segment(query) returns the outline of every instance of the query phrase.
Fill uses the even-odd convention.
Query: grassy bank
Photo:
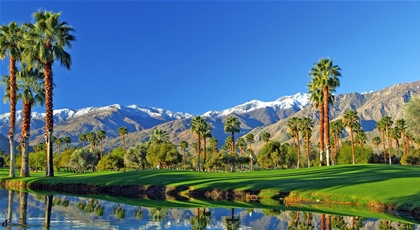
[[[175,187],[180,186],[187,187],[191,190],[208,190],[212,189],[229,190],[243,190],[256,191],[260,195],[274,194],[278,192],[290,193],[291,201],[311,201],[319,203],[331,203],[370,206],[381,204],[391,205],[399,209],[411,210],[420,208],[420,167],[380,165],[340,165],[342,166],[319,167],[285,170],[267,170],[251,172],[221,173],[163,170],[153,170],[124,172],[99,172],[82,174],[64,173],[56,173],[55,178],[46,178],[43,173],[32,173],[30,178],[7,178],[8,169],[0,169],[0,177],[5,181],[23,182],[27,184],[84,184],[102,186],[112,186],[141,185],[145,186],[158,185]]]

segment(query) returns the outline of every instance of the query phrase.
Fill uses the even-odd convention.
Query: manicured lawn
[[[273,192],[290,192],[297,197],[306,199],[322,201],[347,202],[358,205],[367,205],[370,201],[394,205],[402,209],[410,210],[414,208],[420,208],[420,167],[385,165],[343,165],[339,166],[319,167],[285,170],[266,170],[251,172],[221,173],[162,170],[152,170],[124,172],[99,172],[82,174],[64,173],[55,173],[55,178],[46,178],[43,173],[32,173],[30,178],[7,178],[8,169],[0,169],[0,177],[4,180],[24,181],[28,183],[77,183],[109,186],[114,185],[118,186],[125,185],[144,185],[187,186],[193,189],[210,189],[215,188],[225,190],[247,190],[260,191],[260,194],[269,194]]]

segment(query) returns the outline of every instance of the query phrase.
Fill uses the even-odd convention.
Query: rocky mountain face
[[[118,134],[117,129],[122,126],[128,127],[129,133],[126,137],[126,145],[131,146],[138,142],[146,141],[155,128],[159,128],[167,131],[172,142],[176,144],[185,139],[190,144],[195,141],[196,136],[189,131],[192,115],[187,113],[176,112],[150,107],[110,105],[103,107],[91,107],[77,110],[63,109],[54,111],[55,124],[54,129],[54,136],[60,137],[69,136],[73,139],[73,145],[79,145],[78,140],[79,135],[91,131],[105,130],[107,137],[104,142],[104,146],[109,149],[121,146],[121,139]],[[261,133],[266,132],[271,133],[272,139],[283,141],[289,140],[285,126],[290,117],[295,116],[299,117],[308,116],[315,120],[315,133],[319,122],[319,116],[317,108],[309,102],[307,94],[299,93],[292,96],[284,96],[272,102],[264,102],[255,100],[221,111],[209,111],[202,115],[212,126],[212,135],[217,138],[221,146],[229,135],[224,133],[223,124],[228,116],[236,116],[241,122],[241,132],[235,135],[235,138],[242,136],[251,131],[255,136],[255,145],[257,149],[261,144]],[[378,120],[385,116],[390,116],[395,120],[403,117],[403,106],[411,97],[420,95],[420,81],[411,83],[398,84],[379,91],[360,94],[356,93],[340,94],[335,96],[334,104],[330,108],[330,120],[341,117],[345,111],[350,109],[357,110],[361,120],[363,129],[367,132],[373,131]],[[42,141],[45,124],[45,114],[39,113],[32,113],[32,119],[31,144],[34,145]],[[3,136],[7,134],[9,122],[9,113],[0,115],[0,131]],[[18,112],[16,132],[20,133],[21,119],[21,112]],[[8,152],[8,147],[2,142],[0,148]],[[19,133],[15,140],[20,139]]]

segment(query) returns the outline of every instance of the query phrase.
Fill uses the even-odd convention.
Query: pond
[[[14,191],[0,190],[0,219],[3,224],[5,219],[12,219],[5,229],[140,229],[415,229],[420,230],[419,224],[396,220],[385,220],[367,217],[347,216],[332,214],[315,213],[299,210],[286,210],[253,208],[235,207],[233,203],[223,202],[220,207],[190,207],[186,208],[165,206],[159,201],[149,201],[147,206],[138,206],[115,202],[104,199],[100,199],[65,195],[45,195]]]

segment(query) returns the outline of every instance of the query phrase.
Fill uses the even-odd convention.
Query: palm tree
[[[287,122],[286,127],[287,125],[288,134],[293,138],[295,138],[295,142],[297,147],[298,155],[297,168],[299,168],[300,164],[300,148],[299,131],[299,127],[301,120],[301,119],[297,117],[293,117]]]
[[[207,138],[211,138],[212,136],[211,132],[211,128],[212,128],[210,124],[205,121],[204,121],[203,125],[203,129],[201,131],[201,136],[203,140],[203,151],[204,149],[203,156],[203,171],[204,169],[204,165],[206,164],[207,154]]]
[[[332,159],[331,161],[334,166],[335,162],[335,158],[339,144],[339,137],[338,137],[341,132],[342,126],[342,120],[335,120],[337,121],[332,121],[330,125],[330,131],[333,137],[333,151],[331,159]]]
[[[263,132],[265,133],[262,133],[262,139],[267,145],[269,141],[270,141],[271,135],[271,134],[267,132]]]
[[[230,118],[229,116],[224,124],[224,129],[225,133],[231,133],[232,140],[231,153],[234,154],[235,152],[235,146],[234,133],[236,133],[240,132],[240,125],[241,123],[237,117],[235,117],[231,116]]]
[[[64,136],[64,141],[66,144],[66,150],[70,149],[69,148],[69,144],[71,143],[71,137],[70,136],[66,136],[65,138]]]
[[[350,136],[352,152],[352,163],[355,164],[354,141],[353,134],[353,129],[354,129],[358,127],[357,124],[359,124],[359,118],[357,114],[357,111],[351,110],[349,110],[345,112],[343,116],[343,125],[350,130]]]
[[[61,149],[61,144],[63,143],[63,139],[62,138],[54,137],[53,135],[53,141],[58,147],[58,154],[60,154],[60,149],[61,151],[60,147]]]
[[[322,89],[323,100],[324,100],[323,104],[324,108],[323,107],[324,123],[324,139],[326,143],[326,149],[327,165],[329,165],[329,151],[330,145],[329,140],[330,142],[329,133],[329,104],[333,101],[330,101],[330,93],[335,92],[335,88],[340,86],[340,83],[338,77],[342,76],[340,72],[341,68],[337,65],[334,65],[332,60],[328,58],[321,58],[318,63],[314,63],[314,67],[311,69],[309,74],[312,78],[312,87],[316,88],[320,90]]]
[[[383,122],[383,124],[385,128],[385,132],[387,137],[388,143],[388,156],[389,164],[392,164],[391,159],[391,155],[392,141],[390,136],[390,132],[389,130],[393,123],[393,122],[390,116],[385,116],[379,121]]]
[[[319,121],[320,119],[319,127],[320,139],[319,143],[320,151],[320,166],[324,165],[323,164],[323,160],[324,142],[324,134],[323,136],[324,130],[324,117],[323,112],[324,114],[324,110],[323,101],[324,103],[323,96],[323,91],[314,87],[312,82],[311,81],[308,85],[310,97],[309,100],[312,102],[314,102],[316,107],[318,107],[319,113]]]
[[[306,137],[306,148],[307,162],[308,168],[310,167],[310,163],[309,144],[309,140],[311,135],[312,129],[314,126],[314,122],[311,118],[307,117],[303,117],[300,121],[299,126],[299,130],[304,133],[301,135],[305,135]]]
[[[71,48],[71,42],[75,40],[75,37],[71,34],[75,30],[67,24],[69,23],[60,21],[61,13],[45,12],[39,11],[33,14],[33,18],[35,19],[35,24],[25,24],[29,29],[27,33],[24,34],[24,44],[25,48],[22,54],[22,59],[28,63],[30,68],[33,65],[42,66],[44,74],[46,115],[46,133],[47,155],[47,162],[46,177],[54,177],[53,168],[53,150],[52,139],[54,118],[53,117],[53,72],[52,67],[55,60],[59,60],[61,65],[70,70],[71,62],[71,55],[65,51],[66,47]]]
[[[390,136],[391,140],[395,140],[396,145],[396,149],[399,149],[399,138],[401,138],[401,131],[397,128],[399,127],[394,127],[389,129],[390,133]]]
[[[29,158],[29,143],[30,131],[31,117],[32,107],[36,105],[43,106],[45,97],[43,84],[40,82],[42,79],[42,73],[34,69],[29,70],[25,68],[17,73],[17,99],[21,100],[23,105],[22,114],[22,130],[21,137],[22,158],[21,171],[20,176],[25,177],[29,177],[29,168],[28,164]],[[10,86],[6,87],[6,94],[5,98],[10,96]],[[3,76],[2,84],[6,83],[8,78]]]
[[[9,25],[4,25],[0,26],[0,59],[4,59],[7,55],[9,58],[9,95],[10,108],[9,131],[8,135],[10,147],[10,168],[9,177],[15,177],[15,167],[14,169],[15,161],[15,157],[14,136],[15,132],[16,112],[16,108],[17,100],[16,93],[17,89],[16,82],[16,76],[17,70],[16,63],[20,57],[21,51],[21,43],[23,31],[16,22],[10,22]]]
[[[380,132],[381,130],[382,138],[383,149],[384,157],[384,163],[386,163],[386,156],[385,139],[385,131],[386,131],[385,127],[385,123],[381,120],[379,120],[376,125],[376,127]]]
[[[82,144],[82,147],[86,146],[84,144],[84,143],[87,139],[86,134],[82,134],[84,133],[80,134],[80,135],[78,139]]]
[[[212,137],[210,140],[210,145],[212,148],[212,154],[215,155],[217,151],[218,141],[215,137]]]
[[[98,130],[100,131],[97,131],[96,135],[98,139],[100,142],[100,159],[98,160],[102,159],[103,155],[103,140],[105,139],[106,135],[106,131],[102,130]]]
[[[197,171],[200,171],[200,147],[201,137],[202,129],[203,131],[205,124],[204,126],[205,120],[200,116],[196,116],[192,119],[191,123],[190,130],[197,135],[197,146],[196,150],[197,162]]]
[[[151,142],[154,143],[159,143],[157,144],[164,143],[169,143],[169,139],[167,131],[158,128],[154,130],[151,137]]]
[[[128,129],[126,127],[122,126],[118,128],[118,132],[120,136],[122,141],[122,145],[124,153],[125,153],[125,135],[128,134]]]
[[[182,148],[183,152],[184,164],[184,168],[185,170],[186,162],[186,148],[188,148],[188,143],[185,141],[181,141],[180,144],[180,148]]]
[[[249,149],[252,150],[252,145],[251,145],[254,140],[254,135],[252,133],[248,133],[245,137],[246,140],[249,145]]]
[[[401,137],[403,141],[404,151],[404,155],[406,155],[408,151],[408,142],[405,140],[407,139],[406,137],[407,125],[405,120],[403,119],[398,119],[397,121],[396,119],[395,125],[401,133]]]
[[[98,140],[96,133],[92,131],[88,132],[86,135],[87,141],[88,141],[91,148],[91,151],[93,151],[96,146],[96,144]]]
[[[376,146],[377,150],[377,154],[379,155],[380,154],[379,149],[379,145],[381,142],[381,138],[378,136],[376,136],[372,138],[372,143]]]
[[[29,168],[28,164],[29,158],[29,143],[30,131],[31,117],[32,107],[36,105],[43,106],[45,97],[43,84],[40,82],[42,79],[42,73],[34,69],[29,70],[25,68],[16,74],[17,79],[17,99],[22,101],[23,106],[22,113],[22,131],[21,135],[22,137],[21,142],[22,158],[21,171],[20,176],[25,177],[29,177]],[[5,87],[5,99],[10,99],[10,87],[8,84],[8,77],[3,75],[2,83]]]
[[[246,147],[247,146],[245,140],[242,138],[238,138],[236,142],[236,145],[239,147],[240,151],[240,156],[242,156],[243,152],[243,151]]]

